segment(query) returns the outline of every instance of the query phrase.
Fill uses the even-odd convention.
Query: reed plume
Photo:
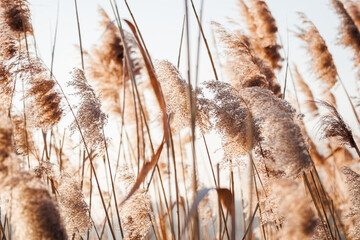
[[[58,200],[60,213],[63,218],[66,231],[68,235],[72,239],[81,239],[81,237],[87,230],[91,225],[88,206],[84,200],[84,196],[81,190],[79,183],[72,178],[64,175],[58,179],[59,185],[57,189],[58,195]]]
[[[74,68],[72,72],[72,80],[67,84],[75,89],[75,95],[80,97],[80,104],[78,107],[76,115],[77,121],[71,124],[70,128],[74,133],[78,128],[78,123],[84,137],[85,142],[90,148],[94,150],[99,147],[99,151],[104,150],[104,144],[105,137],[103,134],[103,128],[107,121],[107,115],[102,112],[101,107],[101,102],[94,92],[92,88],[88,83],[83,71],[79,69]]]
[[[55,81],[51,78],[50,73],[39,59],[24,57],[28,59],[24,59],[24,64],[22,64],[20,69],[17,73],[17,77],[23,77],[27,78],[30,86],[26,93],[26,96],[28,100],[28,116],[31,116],[35,126],[43,129],[47,129],[52,127],[56,125],[61,119],[64,113],[61,102],[62,98],[60,94],[55,87]]]
[[[280,239],[297,239],[295,240],[310,239],[315,233],[315,229],[319,222],[320,221],[317,216],[313,208],[312,200],[310,198],[305,192],[301,185],[295,181],[282,179],[274,182],[272,186],[272,192],[276,197],[278,202],[279,210],[279,214],[284,217],[281,230],[280,230],[279,234]],[[297,201],[300,197],[302,201]]]
[[[11,190],[12,201],[11,214],[11,222],[14,229],[14,239],[23,239],[36,240],[40,239],[49,240],[63,240],[68,238],[62,224],[61,218],[56,204],[46,188],[42,185],[40,181],[32,175],[28,173],[19,173],[8,178],[4,184],[7,188]]]
[[[191,114],[190,111],[190,97],[188,84],[186,82],[182,77],[177,68],[168,61],[164,60],[155,62],[155,70],[157,78],[160,83],[165,99],[167,112],[172,115],[172,126],[176,129],[181,129],[187,126],[190,126],[190,118]]]
[[[323,92],[324,93],[330,90],[334,86],[337,81],[337,75],[338,75],[336,67],[334,63],[333,58],[327,47],[325,40],[323,39],[315,25],[307,18],[305,14],[299,13],[301,19],[304,27],[299,27],[299,31],[296,35],[302,40],[306,43],[306,48],[308,53],[311,57],[311,61],[312,69],[315,73],[317,77],[321,82],[324,85]]]
[[[348,187],[350,195],[350,201],[351,205],[348,216],[347,217],[349,218],[353,225],[349,232],[351,237],[356,240],[360,235],[360,198],[360,174],[354,171],[350,168],[346,166],[345,165],[342,169],[342,173],[346,176],[346,183]]]
[[[3,62],[0,62],[0,98],[4,104],[8,105],[11,97],[12,87],[12,85],[13,81],[10,73],[9,73],[7,68]]]
[[[344,4],[346,8],[347,11],[351,17],[355,24],[358,30],[360,29],[360,3],[352,0],[345,0]]]
[[[261,140],[260,144],[263,154],[267,152],[271,156],[265,158],[266,167],[267,167],[272,171],[284,171],[286,177],[295,178],[301,176],[304,171],[308,171],[311,167],[312,163],[307,153],[305,141],[301,132],[299,125],[295,123],[296,116],[295,111],[288,102],[280,99],[267,90],[256,87],[244,88],[239,90],[240,95],[246,103],[254,119],[258,121]]]
[[[238,2],[238,6],[239,6],[241,11],[241,15],[247,26],[248,31],[250,36],[255,39],[257,38],[256,31],[256,26],[254,16],[252,15],[248,6],[245,2],[244,0],[239,0]]]
[[[0,129],[0,172],[5,172],[6,174],[7,168],[7,163],[6,163],[8,159],[13,152],[13,133],[11,123],[7,116],[5,112],[1,112],[0,117],[1,122]]]
[[[1,94],[3,99],[9,100],[15,91],[14,84],[15,79],[21,79],[28,85],[26,91],[26,97],[29,102],[27,111],[28,110],[35,126],[39,128],[46,129],[50,128],[59,122],[63,114],[63,110],[61,104],[61,97],[55,88],[55,82],[51,77],[50,71],[45,66],[40,59],[34,57],[29,53],[18,48],[18,43],[15,39],[15,34],[8,25],[2,23],[0,28],[2,32],[1,39],[0,55],[3,62],[0,67],[0,70],[3,75],[1,77],[1,84],[3,88]]]
[[[245,87],[252,87],[256,86],[273,91],[277,95],[281,96],[280,90],[281,90],[280,86],[276,82],[275,75],[269,65],[253,53],[249,41],[247,41],[245,36],[237,36],[223,28],[220,24],[213,22],[213,24],[216,28],[216,31],[222,44],[223,44],[227,60],[227,68],[229,75],[231,84],[237,89]]]
[[[349,14],[345,8],[343,3],[341,1],[337,0],[331,0],[331,2],[337,14],[341,19],[341,25],[339,28],[339,32],[341,36],[341,38],[338,43],[353,50],[354,58],[354,64],[357,68],[360,64],[360,33],[354,21]]]
[[[214,95],[211,106],[211,112],[215,130],[220,133],[222,141],[222,146],[226,154],[229,159],[235,159],[241,156],[247,155],[248,151],[252,149],[252,147],[256,141],[259,141],[259,134],[256,130],[255,122],[252,119],[249,111],[239,95],[239,92],[233,87],[230,84],[217,81],[209,81],[204,83],[205,88]],[[249,138],[249,133],[251,134],[250,139]]]
[[[294,68],[296,82],[300,92],[302,92],[306,99],[304,102],[305,106],[307,112],[311,114],[312,117],[316,117],[319,115],[318,108],[314,100],[314,97],[310,88],[306,83],[302,77],[296,65],[295,64],[293,70]]]
[[[319,102],[317,103],[326,108],[329,112],[328,114],[321,117],[321,129],[323,137],[324,138],[329,138],[334,137],[338,139],[339,143],[344,145],[348,145],[353,148],[357,149],[357,146],[350,128],[345,122],[342,117],[334,106],[326,102],[322,101],[317,101]]]
[[[27,0],[1,0],[0,3],[0,7],[1,11],[0,12],[1,20],[3,21],[10,27],[11,31],[12,31],[18,35],[22,33],[29,34],[33,34],[33,30],[32,25],[30,20],[31,14],[30,16],[29,4]]]
[[[268,60],[271,64],[272,68],[276,69],[276,68],[280,69],[281,67],[280,62],[283,60],[279,52],[281,46],[277,44],[277,38],[276,33],[277,35],[278,30],[275,19],[274,19],[268,6],[265,1],[257,0],[252,0],[252,4],[249,10],[253,17],[254,23],[256,27],[255,33],[256,37],[256,42],[259,42],[260,49],[255,50],[257,54],[264,59]],[[253,28],[249,28],[250,32]]]
[[[152,225],[151,220],[152,216],[150,196],[145,189],[140,188],[119,208],[122,218],[121,218],[124,230],[125,230],[125,239],[144,239],[148,232],[149,232]],[[122,166],[119,175],[119,181],[125,189],[123,189],[124,194],[128,194],[132,187],[135,182],[135,177],[129,170],[126,166]]]
[[[120,94],[123,90],[124,85],[128,88],[127,80],[129,79],[129,74],[123,69],[127,68],[125,62],[124,47],[121,39],[119,30],[115,24],[110,18],[104,10],[100,7],[99,11],[102,18],[100,23],[101,27],[104,31],[100,43],[96,46],[94,46],[90,52],[86,54],[88,61],[86,69],[89,76],[88,78],[90,82],[94,84],[94,88],[101,96],[107,110],[112,112],[121,116],[122,111],[120,106],[122,106],[120,99]],[[136,77],[140,74],[142,63],[138,56],[136,43],[131,34],[125,32],[125,38],[130,54],[132,70]]]
[[[23,115],[13,114],[12,117],[13,128],[14,136],[14,143],[16,151],[18,154],[27,155],[28,153],[32,153],[34,150],[35,144],[32,138],[32,133],[25,128],[25,120]]]
[[[239,0],[238,4],[241,10],[241,14],[246,23],[248,31],[250,36],[250,40],[251,44],[254,48],[255,53],[262,58],[270,63],[273,69],[280,69],[281,67],[280,62],[283,60],[279,52],[281,46],[277,44],[277,39],[276,34],[278,30],[275,20],[272,15],[267,5],[264,1],[252,1],[252,5],[249,7],[243,0]]]

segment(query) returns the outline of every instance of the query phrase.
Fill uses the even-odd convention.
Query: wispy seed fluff
[[[281,46],[277,44],[277,37],[276,35],[278,30],[275,19],[274,19],[268,6],[265,1],[257,0],[252,0],[253,3],[249,9],[250,13],[253,17],[256,28],[256,41],[259,41],[261,50],[256,51],[262,58],[268,60],[271,64],[272,68],[281,68],[280,64],[279,64],[282,59],[279,51]]]
[[[350,211],[348,215],[349,220],[350,220],[353,226],[350,230],[350,237],[353,239],[357,239],[360,235],[360,174],[357,173],[345,165],[342,169],[343,174],[346,176],[346,183],[348,187],[350,194]]]
[[[189,89],[188,85],[182,77],[177,68],[173,64],[166,60],[161,60],[155,62],[155,70],[157,78],[161,85],[162,91],[164,95],[166,105],[167,113],[172,115],[171,117],[172,119],[171,126],[177,129],[181,129],[187,126],[190,126],[190,119],[191,115],[189,93]]]
[[[331,2],[337,14],[341,19],[342,22],[340,27],[339,28],[339,33],[341,34],[341,38],[338,43],[353,50],[354,58],[354,64],[356,67],[360,65],[360,34],[359,30],[356,26],[354,21],[349,14],[340,0],[331,0]]]
[[[353,20],[358,29],[360,29],[360,3],[357,1],[349,0],[345,0],[344,4],[346,8],[347,11]]]
[[[254,122],[250,115],[250,113],[245,104],[240,97],[237,90],[229,84],[218,81],[210,81],[203,84],[205,88],[211,92],[214,96],[211,102],[211,113],[215,121],[215,130],[221,134],[222,145],[228,158],[239,158],[239,157],[247,154],[249,150],[251,150],[253,143],[258,139],[258,134],[254,125]]]
[[[254,54],[250,42],[246,36],[237,36],[223,28],[220,24],[213,22],[212,24],[216,27],[216,31],[223,46],[225,51],[227,64],[227,69],[230,81],[233,86],[238,89],[244,87],[252,87],[256,86],[273,91],[277,95],[281,95],[280,86],[276,82],[275,75],[269,65],[260,58]]]
[[[14,239],[43,240],[66,240],[67,236],[62,224],[60,215],[56,204],[46,188],[42,185],[40,181],[26,173],[21,173],[9,179],[9,185],[11,188],[12,203],[11,210],[11,221],[14,231]]]
[[[25,96],[28,101],[27,107],[28,115],[35,127],[46,129],[50,128],[58,123],[63,115],[63,111],[61,101],[62,100],[61,96],[55,87],[55,81],[51,78],[50,73],[40,59],[36,58],[25,52],[19,51],[15,44],[12,50],[0,48],[4,62],[0,67],[0,71],[5,74],[1,78],[1,84],[4,88],[1,95],[3,99],[9,99],[14,86],[14,78],[21,82],[22,80],[26,83]],[[8,39],[12,39],[10,35]],[[6,32],[5,35],[10,33]]]
[[[1,60],[0,65],[0,99],[3,103],[4,104],[9,105],[12,89],[12,84],[13,82],[12,77],[5,65]],[[0,48],[1,50],[1,46]]]
[[[1,0],[0,3],[0,7],[1,11],[0,12],[1,20],[5,22],[11,29],[14,33],[19,34],[25,33],[30,34],[34,33],[33,32],[33,31],[30,19],[30,14],[29,5],[27,0]]]
[[[351,147],[356,148],[356,145],[352,132],[350,128],[345,122],[334,106],[326,102],[320,100],[319,104],[324,107],[329,111],[329,113],[321,117],[321,128],[323,136],[323,138],[329,138],[334,137],[338,139],[340,143],[341,144],[348,145]]]
[[[120,211],[121,219],[125,233],[125,239],[144,239],[147,234],[150,230],[152,225],[151,220],[152,216],[150,196],[145,189],[140,188],[122,205],[120,207]],[[123,194],[127,195],[135,182],[135,177],[129,170],[126,166],[121,166],[119,173],[119,181],[122,186]]]
[[[47,69],[39,59],[28,58],[24,56],[24,62],[20,64],[22,66],[17,74],[20,78],[25,77],[28,81],[30,88],[26,91],[26,96],[28,99],[28,116],[31,116],[31,120],[34,122],[35,126],[43,129],[47,129],[52,127],[56,125],[61,119],[63,115],[62,98],[59,92],[55,88],[56,82],[50,77],[50,73]]]
[[[129,79],[129,74],[124,75],[125,59],[125,50],[121,39],[119,30],[116,25],[101,7],[99,11],[102,18],[101,23],[101,27],[104,32],[100,42],[97,46],[94,46],[90,52],[86,54],[88,59],[86,68],[89,81],[94,84],[94,89],[101,94],[101,98],[105,104],[106,109],[121,116],[121,105],[120,95],[123,91],[124,84],[126,84],[126,80]],[[136,52],[136,43],[131,34],[125,32],[125,40],[129,49],[132,65],[132,69],[135,75],[140,74],[141,62]]]
[[[260,143],[263,152],[269,152],[271,157],[265,159],[265,163],[267,168],[272,171],[284,171],[287,177],[294,178],[301,176],[302,172],[309,170],[312,165],[310,157],[307,153],[305,141],[301,132],[299,125],[295,123],[295,110],[291,107],[289,103],[276,97],[270,91],[255,87],[250,88],[244,88],[239,90],[240,95],[244,100],[249,108],[254,119],[258,122],[260,135],[262,139]]]
[[[64,223],[68,236],[72,239],[79,239],[87,230],[91,225],[88,206],[84,200],[84,196],[81,190],[80,185],[78,182],[71,178],[66,176],[64,176],[58,179],[59,185],[57,189],[58,195],[57,194],[61,216],[63,217]]]
[[[322,92],[327,92],[334,86],[337,81],[337,77],[338,73],[331,54],[328,49],[325,41],[320,34],[318,30],[312,22],[308,20],[305,14],[299,14],[303,22],[304,27],[299,27],[299,33],[296,35],[306,43],[306,48],[311,58],[312,71],[314,71],[317,77],[322,83],[326,87]]]
[[[278,203],[279,210],[279,214],[284,218],[281,229],[278,234],[281,239],[292,239],[297,240],[310,239],[314,234],[319,221],[315,212],[312,206],[313,206],[312,202],[309,196],[306,194],[302,185],[292,180],[285,179],[276,181],[272,185],[272,193],[276,196]]]
[[[298,69],[296,65],[294,65],[293,69],[294,69],[296,84],[297,82],[297,87],[299,87],[300,92],[303,93],[303,94],[305,98],[303,102],[304,103],[306,112],[307,112],[312,115],[310,116],[317,117],[319,113],[318,110],[318,108],[314,100],[314,97],[310,88],[304,80]]]
[[[7,169],[6,165],[7,165],[5,162],[10,155],[13,151],[13,135],[11,123],[6,113],[1,111],[0,112],[0,122],[1,120],[0,129],[0,172],[5,171],[5,174]]]
[[[101,103],[99,99],[95,94],[92,88],[88,83],[83,71],[74,67],[72,74],[72,81],[69,82],[68,85],[74,87],[75,91],[75,95],[80,97],[80,103],[77,109],[76,117],[78,122],[74,121],[70,127],[72,132],[79,131],[77,124],[78,123],[84,137],[85,142],[89,148],[94,150],[99,147],[102,151],[104,147],[104,142],[105,138],[103,134],[103,128],[107,120],[107,116],[102,112],[101,107]]]
[[[14,143],[16,151],[19,154],[27,155],[29,153],[34,153],[35,148],[35,144],[32,138],[32,132],[28,130],[25,126],[25,120],[23,115],[13,114],[12,116],[12,120],[14,136]]]

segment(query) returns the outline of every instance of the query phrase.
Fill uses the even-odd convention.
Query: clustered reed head
[[[12,113],[12,118],[14,137],[14,145],[17,153],[19,154],[26,155],[30,153],[33,153],[35,145],[35,144],[32,138],[32,133],[26,127],[26,125],[25,120],[23,115],[13,114]]]
[[[214,126],[215,130],[221,134],[222,142],[222,146],[228,158],[235,159],[247,154],[252,148],[255,142],[260,140],[256,128],[255,123],[251,117],[250,113],[245,104],[242,100],[237,90],[229,84],[218,81],[209,81],[204,83],[205,89],[211,92],[214,96],[212,100],[209,100],[210,111],[215,124]]]
[[[304,103],[305,103],[306,112],[310,113],[312,115],[310,116],[316,117],[319,115],[318,110],[318,108],[314,100],[314,97],[310,88],[306,83],[302,77],[296,65],[295,64],[293,70],[294,68],[296,82],[298,87],[299,87],[299,91],[303,93],[303,94],[306,98]]]
[[[12,199],[11,216],[11,222],[14,229],[14,239],[23,239],[36,240],[40,239],[47,240],[66,240],[67,238],[66,232],[63,226],[56,202],[53,199],[46,188],[41,183],[38,179],[26,173],[20,173],[17,175],[12,177],[8,180],[11,192]]]
[[[1,111],[0,112],[0,118],[1,122],[0,129],[0,172],[5,171],[5,173],[7,169],[5,161],[8,160],[8,159],[13,151],[13,144],[12,146],[13,140],[13,133],[11,123],[7,116],[5,112]]]
[[[276,81],[275,75],[270,65],[255,54],[248,38],[242,35],[238,36],[228,31],[219,24],[214,22],[213,22],[220,40],[224,47],[227,63],[227,68],[231,84],[238,89],[244,87],[252,87],[256,86],[273,91],[275,95],[281,96],[281,89],[279,85]]]
[[[337,14],[341,19],[342,22],[340,27],[339,28],[339,32],[341,35],[341,39],[339,40],[339,44],[343,45],[343,46],[351,48],[353,50],[354,58],[354,64],[357,68],[360,64],[360,33],[354,21],[349,14],[345,8],[343,3],[339,0],[331,0],[331,2]]]
[[[295,123],[295,110],[291,107],[289,103],[278,98],[269,91],[256,87],[244,88],[239,90],[239,93],[246,103],[254,119],[258,121],[260,136],[262,140],[259,144],[260,144],[263,154],[270,155],[265,157],[265,163],[270,171],[284,171],[286,176],[290,178],[295,178],[301,176],[304,171],[308,171],[312,165],[311,159],[307,153],[306,144],[300,129],[299,125]]]
[[[331,54],[328,49],[325,41],[320,34],[318,30],[312,22],[307,18],[305,14],[301,13],[300,12],[300,16],[303,22],[304,27],[299,27],[299,33],[297,33],[297,37],[298,37],[306,43],[306,48],[308,53],[311,57],[312,69],[316,74],[317,78],[321,81],[324,86],[323,91],[324,93],[330,90],[334,86],[337,81],[337,77],[338,73]]]
[[[281,239],[297,239],[295,240],[310,239],[315,233],[316,227],[320,220],[318,218],[313,207],[312,201],[305,191],[299,183],[295,181],[282,179],[282,180],[275,181],[272,185],[272,193],[276,196],[279,209],[279,214],[283,217],[283,221],[281,229],[278,233],[278,237]]]
[[[279,52],[281,46],[277,44],[276,34],[278,30],[275,20],[272,15],[267,5],[264,1],[252,1],[252,5],[249,7],[243,0],[239,0],[238,4],[241,10],[241,14],[246,22],[248,31],[250,36],[251,45],[252,45],[256,54],[262,58],[270,63],[272,68],[277,69],[281,68],[280,62],[283,60]]]
[[[24,56],[24,64],[17,73],[19,77],[26,77],[30,86],[26,93],[26,96],[29,101],[29,105],[27,110],[30,111],[28,115],[32,117],[31,121],[34,121],[35,126],[43,129],[47,129],[52,127],[56,125],[61,119],[64,113],[61,102],[62,98],[60,94],[55,88],[56,82],[52,79],[51,79],[49,71],[45,68],[42,62],[38,59],[34,59],[28,58]]]
[[[155,71],[163,93],[165,98],[167,113],[170,114],[172,119],[171,126],[176,129],[181,129],[187,126],[190,126],[190,116],[191,118],[190,101],[189,86],[182,77],[177,68],[173,64],[166,60],[162,60],[155,63]]]
[[[354,140],[352,132],[350,128],[345,122],[342,117],[334,106],[328,103],[323,101],[316,102],[326,108],[329,112],[328,114],[321,117],[321,129],[323,137],[324,138],[329,138],[334,137],[338,139],[340,144],[348,145],[351,147],[355,148],[356,146],[355,140]]]
[[[104,10],[100,7],[99,11],[102,17],[101,22],[101,27],[104,31],[100,43],[92,48],[91,52],[86,54],[88,59],[86,69],[89,76],[89,80],[94,84],[95,90],[101,93],[101,98],[106,104],[106,109],[121,116],[121,107],[120,94],[124,86],[128,87],[127,84],[127,79],[129,79],[129,72],[124,71],[127,67],[125,60],[125,51],[123,42],[122,42],[119,30],[113,21],[112,21]],[[130,58],[133,72],[137,77],[140,73],[142,61],[138,58],[136,42],[130,33],[125,32],[125,40],[130,53]]]
[[[99,146],[99,151],[104,150],[105,144],[105,137],[103,133],[103,128],[107,121],[107,115],[102,112],[101,107],[101,102],[94,92],[92,88],[88,83],[84,73],[81,69],[74,68],[72,72],[72,80],[67,84],[75,89],[75,95],[80,97],[80,104],[77,109],[76,118],[78,120],[73,122],[70,127],[73,132],[77,131],[81,131],[83,135],[84,139],[83,139],[87,145],[89,149],[96,150]]]
[[[360,235],[360,174],[354,171],[350,168],[346,166],[345,165],[342,169],[343,174],[346,176],[346,183],[348,187],[350,194],[350,200],[351,206],[348,215],[349,220],[351,221],[353,226],[350,230],[350,236],[354,239],[358,238]]]
[[[8,105],[8,104],[10,101],[10,97],[12,89],[12,78],[10,73],[9,73],[7,68],[3,62],[0,62],[0,98],[3,103]]]
[[[58,201],[59,205],[60,213],[63,218],[67,234],[73,239],[79,239],[88,229],[91,225],[88,206],[84,200],[84,196],[81,190],[80,185],[77,181],[70,177],[66,176],[63,176],[58,179],[59,185],[57,189],[58,195]]]
[[[1,12],[0,10],[1,21],[4,21],[10,28],[14,33],[19,34],[23,33],[32,34],[33,32],[32,25],[30,19],[30,14],[29,5],[27,0],[1,0],[0,2],[0,6]]]
[[[150,197],[148,193],[145,189],[140,188],[124,203],[119,207],[121,218],[122,224],[125,231],[125,239],[141,239],[145,238],[149,231],[152,225],[151,220],[152,216],[151,205]],[[125,189],[122,189],[126,195],[130,192],[132,186],[135,182],[135,177],[129,170],[127,166],[122,166],[119,175],[119,180],[121,184]]]
[[[258,0],[254,0],[249,10],[254,19],[254,23],[256,27],[256,32],[252,35],[256,35],[255,41],[259,41],[260,49],[255,50],[258,55],[264,59],[265,59],[271,63],[272,68],[281,68],[280,62],[283,60],[279,52],[281,46],[277,44],[277,37],[276,35],[278,31],[277,25],[275,20],[268,6],[265,1]]]
[[[345,0],[344,3],[345,6],[347,11],[351,17],[355,24],[358,30],[359,28],[360,30],[360,3],[358,1],[350,0]]]
[[[28,110],[33,119],[35,126],[44,129],[50,128],[59,122],[63,114],[63,110],[61,106],[61,98],[55,87],[55,83],[47,69],[40,59],[33,57],[29,52],[19,49],[20,40],[17,36],[16,30],[12,24],[7,22],[2,22],[0,28],[2,33],[0,39],[1,43],[0,52],[1,62],[0,70],[3,74],[1,77],[1,87],[3,87],[1,94],[3,99],[7,99],[9,101],[14,91],[15,79],[20,79],[30,86],[26,86],[26,97],[29,101]],[[9,2],[9,6],[16,5],[27,8],[27,4],[26,1],[0,1],[4,4]],[[19,17],[20,21],[26,20]],[[2,11],[7,10],[3,6]]]

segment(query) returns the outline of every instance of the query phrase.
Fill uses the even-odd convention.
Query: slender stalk
[[[251,236],[251,229],[252,223],[254,219],[256,213],[259,207],[259,203],[258,202],[255,208],[254,213],[253,213],[247,228],[242,239],[243,240],[245,240],[248,233],[249,233],[249,239]]]
[[[202,25],[201,24],[201,20],[199,18],[192,0],[190,0],[195,15],[199,26],[200,31],[204,41],[208,54],[212,67],[214,73],[215,79],[216,80],[218,80],[218,77],[215,66],[211,53],[209,46],[207,42],[207,40],[203,31]],[[186,6],[186,10],[187,12],[187,8]]]
[[[80,25],[78,10],[77,0],[74,0],[76,15],[77,24],[78,32],[79,41],[81,57],[82,70],[84,70],[84,65],[83,52],[82,41]]]
[[[182,48],[183,38],[184,34],[185,24],[186,17],[185,14],[183,20],[182,24],[182,28],[180,41],[178,54],[177,63],[177,69],[179,69],[180,65],[181,52]]]
[[[175,155],[174,144],[171,129],[169,125],[169,130],[171,146],[172,155],[174,171],[175,184],[176,190],[176,197],[177,215],[177,233],[178,239],[180,239],[181,227],[179,207],[179,189],[178,185],[177,172]]]

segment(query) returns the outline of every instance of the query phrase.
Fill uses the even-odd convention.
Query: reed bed
[[[202,8],[197,10],[192,0],[184,0],[185,12],[177,63],[152,58],[128,2],[124,0],[123,4],[110,0],[111,13],[99,8],[99,25],[103,32],[100,40],[89,49],[83,49],[80,10],[74,0],[79,41],[78,46],[80,67],[75,65],[66,84],[57,80],[53,70],[54,61],[49,68],[37,54],[34,31],[28,0],[0,0],[0,238],[4,240],[19,239],[241,239],[310,239],[315,240],[360,239],[360,166],[358,100],[348,93],[349,86],[342,80],[330,49],[314,23],[303,13],[298,14],[298,28],[290,32],[300,39],[309,60],[308,71],[313,73],[314,81],[305,78],[295,59],[289,58],[279,38],[276,20],[265,0],[238,0],[238,8],[245,28],[232,30],[217,22],[202,23]],[[329,4],[340,21],[338,44],[351,52],[353,65],[359,74],[360,54],[360,4],[354,0],[330,0]],[[196,18],[198,28],[198,55],[203,41],[210,61],[209,72],[214,72],[215,80],[203,79],[198,73],[199,62],[191,63],[190,54],[189,15]],[[213,28],[214,44],[208,43],[204,28]],[[120,14],[119,8],[129,11],[132,20],[124,20]],[[335,93],[342,90],[347,98],[340,99]],[[189,58],[180,55],[185,45]],[[179,64],[185,65],[187,72],[180,72]],[[196,70],[196,82],[191,78]],[[56,40],[53,49],[53,62]]]

